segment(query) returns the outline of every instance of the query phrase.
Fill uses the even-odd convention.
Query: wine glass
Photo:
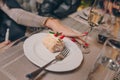
[[[101,25],[103,21],[103,19],[105,12],[102,8],[101,5],[102,0],[95,0],[95,1],[90,9],[90,11],[88,15],[88,20],[87,20],[89,24],[90,27],[85,30],[85,32],[89,33],[84,37],[85,42],[86,41],[88,41],[88,35],[93,29],[93,28],[97,27]],[[87,47],[81,46],[81,51],[82,49],[84,53],[90,53],[90,47]]]
[[[102,49],[99,54],[96,60],[94,65],[93,66],[88,76],[87,80],[112,80],[116,77],[114,76],[119,72],[120,66],[120,62],[119,64],[120,58],[120,40],[118,39],[112,38],[108,38],[105,42]]]
[[[101,4],[102,0],[95,0],[95,1],[90,9],[90,13],[89,11],[87,22],[88,21],[90,27],[85,30],[85,32],[89,33],[84,37],[83,37],[86,42],[88,41],[88,35],[93,29],[94,28],[100,26],[102,24],[105,12],[101,6]],[[82,49],[84,53],[90,53],[90,47],[81,46],[81,51]]]
[[[92,31],[92,27],[93,28],[97,27],[103,23],[103,21],[104,15],[106,11],[104,10],[102,6],[103,5],[103,0],[95,0],[95,1],[92,6],[89,14],[88,21],[88,22],[90,26]],[[102,3],[102,5],[101,4]]]
[[[109,8],[113,9],[112,10],[112,15],[111,13],[107,14],[109,13],[105,14],[104,15],[104,22],[106,23],[102,24],[102,30],[99,32],[98,37],[98,41],[104,43],[107,38],[108,37],[112,35],[112,36],[117,37],[119,37],[117,35],[119,34],[120,24],[119,23],[120,21],[117,20],[120,20],[120,0],[111,0],[113,1],[110,0],[105,1],[109,4],[107,5],[111,5],[112,3],[112,8],[110,7],[106,7],[105,9],[107,10],[105,11],[110,10]],[[105,34],[109,33],[109,35],[105,36],[104,33],[107,33]],[[105,30],[106,31],[103,30],[104,28]]]

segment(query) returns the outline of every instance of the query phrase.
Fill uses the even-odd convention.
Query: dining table
[[[0,80],[28,80],[27,76],[26,78],[26,74],[27,74],[39,68],[40,68],[33,63],[25,56],[24,51],[23,45],[25,40],[23,40],[21,41],[13,46],[12,46],[4,51],[1,51],[0,54]],[[88,34],[86,42],[88,42],[89,46],[90,53],[84,53],[82,50],[82,49],[79,44],[75,43],[78,47],[83,53],[82,52],[83,58],[83,59],[80,65],[75,69],[70,71],[62,72],[57,72],[46,70],[42,71],[39,76],[37,80],[86,80],[89,73],[96,60],[97,56],[98,56],[100,51],[103,46],[103,44],[100,44],[98,41],[98,33],[100,32],[95,29],[94,29]],[[74,19],[73,17],[69,16],[67,17],[61,20],[61,21],[63,24],[68,26],[82,33],[83,32],[85,32],[90,26],[86,24],[81,21],[81,22]],[[46,33],[50,30],[48,29],[43,29],[39,32],[42,33]],[[28,38],[31,36],[32,36],[31,34]]]

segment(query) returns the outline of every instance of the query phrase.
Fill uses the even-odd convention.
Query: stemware
[[[118,39],[112,38],[108,38],[105,42],[102,49],[99,54],[89,74],[87,80],[114,80],[116,76],[117,75],[118,75],[120,69],[120,65],[119,60],[120,62],[120,40]]]
[[[113,0],[113,5],[116,7],[115,5],[117,5],[117,8],[114,8],[113,6],[112,10],[113,14],[109,13],[108,12],[109,6],[110,8],[111,0],[95,0],[91,8],[88,18],[88,22],[91,28],[90,32],[92,29],[97,29],[99,31],[103,31],[101,30],[105,29],[109,31],[111,30],[111,28],[115,22],[116,15],[118,18],[120,15],[120,1],[118,0]]]
[[[88,22],[91,28],[93,28],[97,27],[103,23],[104,13],[105,15],[105,10],[102,8],[101,3],[104,1],[100,0],[95,0],[91,8],[88,19]]]
[[[87,20],[90,27],[89,27],[83,32],[87,32],[88,34],[84,37],[83,37],[85,41],[88,41],[88,37],[89,33],[93,30],[94,27],[94,29],[102,24],[103,24],[103,20],[105,12],[105,11],[101,6],[101,4],[102,0],[95,0],[91,8],[90,7],[90,11],[88,15],[88,19]],[[81,46],[81,50],[82,49],[84,53],[90,53],[90,47],[87,47]],[[84,12],[83,13],[84,15]],[[86,14],[85,13],[85,15],[86,15]]]
[[[81,37],[84,41],[88,42],[89,41],[88,38],[89,33],[93,30],[93,28],[98,26],[102,23],[104,12],[102,9],[102,7],[101,9],[99,5],[98,7],[100,1],[101,3],[101,0],[100,0],[95,0],[95,1],[90,9],[90,11],[88,15],[87,14],[83,12],[84,15],[88,17],[88,19],[87,20],[80,16],[79,17],[87,21],[88,21],[88,23],[90,27],[86,27],[88,28],[86,29],[82,32],[87,32],[87,35]],[[88,54],[86,53],[90,53],[90,48],[88,45],[87,47],[83,45],[80,45],[80,47],[83,53]]]
[[[119,36],[120,24],[120,0],[112,0],[113,1],[111,1],[111,0],[107,1],[109,5],[110,4],[112,3],[112,13],[108,14],[106,14],[104,15],[105,23],[101,26],[104,26],[104,30],[105,29],[107,30],[104,32],[102,30],[103,33],[100,32],[98,35],[98,39],[100,43],[101,42],[104,43],[107,38],[112,35],[113,36],[117,38],[120,38]],[[110,33],[109,34],[109,36],[104,35],[104,33]],[[105,9],[107,10],[110,8],[108,7]]]

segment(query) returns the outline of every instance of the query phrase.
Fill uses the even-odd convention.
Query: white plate
[[[24,49],[24,53],[27,58],[36,65],[41,67],[48,63],[50,61],[55,58],[55,56],[59,53],[52,53],[46,48],[45,47],[42,42],[42,40],[44,37],[44,36],[48,35],[45,33],[38,33],[33,35],[27,39],[26,40],[24,43],[23,47]],[[46,70],[58,72],[69,71],[74,69],[80,66],[81,63],[83,59],[83,56],[81,51],[76,44],[67,38],[62,39],[64,40],[65,44],[70,50],[70,51],[68,55],[64,60],[60,61],[59,61],[56,63],[54,63],[46,68]]]

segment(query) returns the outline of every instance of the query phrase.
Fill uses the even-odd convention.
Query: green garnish
[[[49,33],[54,34],[56,34],[52,31],[49,31]]]

